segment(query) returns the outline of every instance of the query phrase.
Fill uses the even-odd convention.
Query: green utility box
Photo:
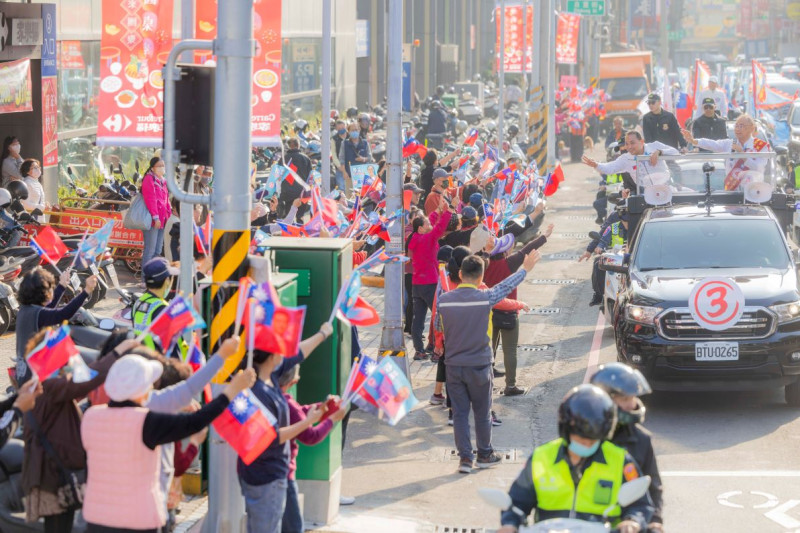
[[[442,95],[441,100],[444,105],[450,108],[456,108],[458,105],[459,99],[457,94],[453,93],[449,93]]]
[[[275,265],[281,273],[297,274],[297,305],[307,305],[303,339],[318,331],[322,324],[328,320],[341,288],[351,275],[353,250],[351,240],[334,238],[306,238],[272,237],[264,244],[274,256]],[[337,424],[329,436],[320,444],[309,447],[301,444],[297,462],[297,480],[304,497],[304,515],[306,520],[318,523],[329,523],[337,515],[341,480],[341,425]],[[341,395],[351,367],[351,331],[340,321],[335,319],[333,335],[318,347],[301,366],[296,398],[302,404],[324,401],[329,394]]]

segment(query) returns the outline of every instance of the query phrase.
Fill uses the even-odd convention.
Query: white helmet
[[[4,188],[0,188],[0,209],[7,207],[11,203],[12,199],[11,195],[8,190]]]

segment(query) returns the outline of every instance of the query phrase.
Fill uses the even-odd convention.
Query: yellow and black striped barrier
[[[238,281],[247,274],[247,257],[250,241],[250,231],[230,231],[214,228],[212,242],[213,267],[211,294],[211,306],[210,353],[216,353],[222,341],[234,334],[238,297],[237,299]],[[238,354],[227,359],[223,366],[212,382],[219,384],[224,383],[239,365],[245,352],[245,343],[241,342]]]
[[[381,352],[381,357],[388,357],[386,356],[395,357],[405,357],[407,353],[403,350],[399,351],[386,350]]]
[[[528,137],[530,142],[527,154],[528,157],[536,161],[540,173],[546,172],[547,148],[547,132],[548,110],[544,98],[544,88],[540,86],[532,89],[531,93],[530,108],[534,110],[529,112],[528,119]]]

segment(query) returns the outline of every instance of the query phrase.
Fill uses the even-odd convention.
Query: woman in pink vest
[[[221,395],[194,413],[171,414],[157,413],[143,407],[163,370],[162,364],[132,353],[119,359],[111,368],[105,382],[106,392],[111,400],[108,405],[91,407],[85,414],[81,428],[81,434],[87,457],[87,470],[88,476],[82,514],[88,524],[87,532],[94,533],[157,532],[166,524],[167,516],[164,504],[165,498],[159,482],[160,462],[160,445],[180,440],[198,432],[207,426],[226,409],[231,400],[255,383],[255,373],[252,369],[239,372],[228,384]]]

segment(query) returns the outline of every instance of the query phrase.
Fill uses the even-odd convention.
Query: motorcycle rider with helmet
[[[608,393],[617,406],[617,424],[613,432],[612,442],[628,451],[642,468],[642,473],[651,477],[649,492],[654,508],[653,516],[647,531],[658,533],[663,530],[663,490],[652,442],[652,434],[641,425],[644,421],[646,409],[639,397],[650,393],[653,391],[640,371],[622,363],[614,362],[600,366],[589,382],[599,387]]]
[[[607,393],[595,385],[583,384],[570,390],[559,405],[558,426],[559,438],[536,448],[509,491],[513,506],[501,515],[502,526],[497,533],[515,533],[525,516],[535,510],[536,521],[569,517],[574,506],[575,518],[592,522],[602,522],[604,513],[612,506],[607,516],[620,533],[636,533],[645,531],[654,510],[647,494],[624,508],[616,504],[621,484],[640,477],[640,469],[630,453],[607,440],[616,425],[616,406]]]
[[[10,247],[17,246],[23,233],[19,230],[9,231],[19,224],[10,209],[11,202],[25,200],[28,198],[28,190],[27,186],[24,182],[17,180],[13,180],[4,188],[0,188],[0,228],[10,235],[5,246]]]

